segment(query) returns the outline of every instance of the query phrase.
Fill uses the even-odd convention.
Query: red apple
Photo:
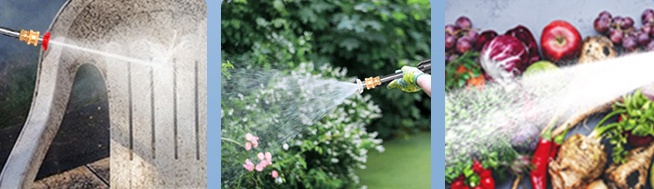
[[[547,59],[553,62],[557,63],[562,60],[565,60],[575,58],[578,56],[581,50],[582,43],[582,39],[580,34],[576,28],[569,23],[565,21],[561,20],[555,20],[549,24],[543,29],[540,43],[543,54]]]

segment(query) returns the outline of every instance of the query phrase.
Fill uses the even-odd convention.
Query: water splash
[[[80,45],[78,45],[74,43],[68,43],[60,42],[60,40],[54,41],[50,41],[50,45],[55,46],[59,46],[71,49],[82,52],[90,53],[112,59],[119,60],[127,62],[139,64],[149,66],[154,66],[153,61],[148,61],[140,59],[133,58],[116,54],[111,53],[98,50],[89,48],[86,48]]]
[[[244,153],[245,133],[251,133],[260,138],[258,148],[251,151],[270,152],[275,156],[281,150],[288,147],[283,145],[291,142],[310,126],[314,124],[328,114],[332,112],[349,97],[355,94],[359,87],[353,82],[345,82],[332,79],[325,79],[318,75],[294,72],[290,73],[277,70],[237,69],[230,72],[229,77],[223,75],[222,92],[222,124],[223,152],[222,177],[224,181],[231,180],[246,171],[242,165],[247,157],[239,156]],[[236,145],[237,152],[225,151],[232,149],[229,145]],[[325,128],[337,126],[325,124]]]
[[[584,112],[611,101],[638,88],[654,82],[654,53],[642,53],[604,61],[576,65],[517,79],[513,85],[503,86],[496,84],[490,84],[482,90],[463,90],[450,92],[446,96],[446,166],[454,166],[456,162],[469,160],[485,150],[503,148],[509,145],[515,148],[514,153],[522,149],[529,150],[534,148],[540,133],[555,116],[560,116],[558,124],[577,113]]]

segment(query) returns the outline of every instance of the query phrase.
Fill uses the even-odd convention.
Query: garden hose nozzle
[[[39,31],[27,30],[21,30],[20,32],[10,29],[2,27],[0,27],[0,34],[2,34],[6,36],[17,38],[21,41],[25,42],[26,44],[31,45],[37,46],[38,43],[41,42],[42,47],[44,51],[47,50],[48,45],[50,38],[50,32],[46,32],[44,36],[42,38]]]
[[[384,76],[379,76],[366,78],[363,83],[360,79],[356,79],[356,83],[359,87],[358,91],[356,92],[363,93],[365,87],[368,90],[372,89],[383,84],[403,77],[404,76],[402,72],[398,72],[400,73],[396,73]],[[431,74],[431,61],[432,60],[428,59],[418,63],[417,68],[418,69],[425,73]]]

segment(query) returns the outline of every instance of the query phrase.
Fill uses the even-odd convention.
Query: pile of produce
[[[501,177],[510,174],[531,183],[533,188],[546,189],[548,185],[555,189],[562,188],[645,188],[649,179],[654,179],[652,163],[651,159],[654,154],[654,96],[654,90],[637,90],[633,94],[629,94],[591,112],[579,114],[578,118],[560,125],[547,125],[534,146],[518,153],[504,153],[504,149],[490,149],[478,154],[473,158],[446,165],[446,183],[452,189],[467,188],[495,188],[495,182],[509,182]],[[631,53],[654,50],[654,9],[645,9],[641,16],[642,27],[638,28],[631,17],[615,16],[606,11],[599,13],[592,26],[598,34],[583,38],[575,26],[563,20],[553,20],[539,31],[541,37],[538,44],[529,29],[519,24],[500,35],[497,31],[474,28],[470,18],[463,16],[445,27],[446,73],[446,90],[485,90],[484,86],[494,82],[500,85],[511,83],[521,77],[576,64],[586,63],[613,58]],[[592,114],[607,110],[611,110],[597,125],[589,136],[575,134],[565,139],[568,130]],[[510,140],[505,147],[517,149],[519,144]]]

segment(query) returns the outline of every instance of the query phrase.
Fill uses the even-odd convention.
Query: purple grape
[[[645,22],[642,24],[654,24],[654,15],[647,15],[645,18],[646,19],[642,21]]]
[[[634,20],[630,17],[626,17],[622,19],[621,25],[620,25],[622,29],[627,29],[633,27],[634,23]]]
[[[649,25],[643,25],[645,26],[641,27],[640,31],[641,29],[641,33],[642,32],[649,35],[652,31],[652,27]]]
[[[651,40],[648,33],[647,33],[640,31],[641,32],[637,32],[636,35],[637,41],[639,45],[643,46],[647,45],[650,41]]]
[[[470,30],[470,32],[469,30],[466,36],[470,37],[470,38],[474,44],[475,43],[476,43],[479,37],[479,36],[478,32],[474,30]]]
[[[646,51],[654,51],[654,41],[650,41],[647,45],[646,47]]]
[[[450,34],[446,33],[445,38],[445,46],[446,50],[449,50],[455,47],[456,43],[456,37]]]
[[[598,16],[600,18],[606,18],[611,19],[612,17],[612,16],[608,11],[604,10],[605,11],[600,12]]]
[[[622,23],[621,25],[623,19],[622,18],[621,16],[616,16],[612,19],[612,23],[615,25],[612,25],[616,28],[621,28]]]
[[[610,34],[609,32],[609,37],[613,43],[614,44],[618,44],[622,43],[622,31],[618,30],[611,30]]]
[[[455,21],[455,25],[462,29],[467,30],[472,28],[472,24],[471,20],[468,17],[462,16]]]
[[[609,31],[610,25],[610,19],[605,17],[598,17],[594,22],[594,29],[598,32],[600,33],[605,34]]]
[[[654,22],[654,10],[650,9],[647,9],[642,13],[641,18],[642,24],[650,23]]]
[[[466,36],[462,37],[457,40],[456,47],[457,52],[463,54],[468,51],[472,49],[473,48],[473,44],[470,38]]]
[[[445,26],[445,32],[451,34],[451,35],[455,35],[456,31],[460,29],[458,27],[454,25],[449,24]]]
[[[611,31],[609,35],[610,40],[615,44],[620,44],[622,43],[623,35],[622,31],[617,29],[615,29]]]
[[[635,37],[631,36],[627,36],[622,39],[622,47],[626,49],[624,50],[631,51],[636,50],[637,46],[637,42]]]

